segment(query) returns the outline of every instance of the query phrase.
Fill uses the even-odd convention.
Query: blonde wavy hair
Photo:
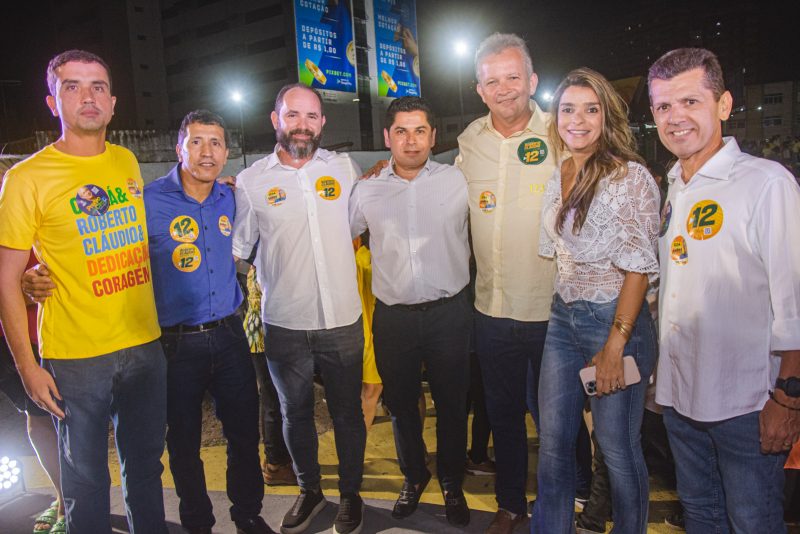
[[[628,106],[605,77],[591,69],[583,67],[573,70],[568,74],[555,91],[551,106],[551,120],[549,126],[549,137],[555,145],[555,155],[558,162],[567,148],[558,131],[558,111],[561,99],[566,89],[575,86],[591,88],[598,97],[602,115],[602,128],[596,149],[576,175],[575,185],[564,202],[556,217],[556,229],[561,235],[566,217],[570,210],[575,209],[573,234],[577,235],[585,221],[599,183],[602,178],[609,176],[613,180],[622,179],[628,174],[627,163],[632,161],[644,164],[643,160],[636,152],[636,142],[628,123]]]

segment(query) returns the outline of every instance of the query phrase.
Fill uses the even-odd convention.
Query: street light
[[[242,106],[243,100],[243,96],[241,92],[235,89],[230,95],[233,102],[237,104],[239,112],[240,121],[241,143],[241,148],[243,160],[243,164],[245,168],[247,167],[246,156],[245,129],[244,131],[243,113]]]
[[[462,40],[454,41],[453,48],[458,59],[457,62],[458,84],[460,113],[459,118],[459,131],[463,130],[464,126],[464,111],[463,100],[461,63],[462,63],[461,59],[467,55],[469,47],[466,41]]]

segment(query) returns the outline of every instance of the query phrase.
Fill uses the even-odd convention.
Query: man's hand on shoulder
[[[795,399],[790,399],[779,390],[774,393],[776,399],[769,399],[760,414],[760,429],[761,451],[766,454],[780,453],[789,449],[800,439],[800,411],[789,408],[797,404]]]
[[[220,184],[229,186],[232,190],[236,191],[236,177],[232,175],[226,176],[219,176],[215,181]]]
[[[381,171],[389,165],[389,160],[379,160],[362,175],[360,179],[369,179],[379,175]]]
[[[48,297],[52,295],[52,291],[56,286],[50,277],[49,271],[45,265],[41,264],[37,265],[27,270],[23,275],[21,281],[21,285],[24,295],[33,302],[40,303],[44,302]]]

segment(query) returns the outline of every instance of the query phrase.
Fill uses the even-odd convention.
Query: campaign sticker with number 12
[[[689,213],[687,220],[687,231],[690,237],[697,240],[704,240],[709,239],[718,234],[722,227],[724,217],[722,208],[716,201],[710,200],[703,200],[694,204]]]

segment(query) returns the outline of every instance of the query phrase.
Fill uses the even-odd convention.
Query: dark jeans
[[[384,385],[384,401],[392,414],[393,430],[400,468],[409,484],[418,484],[426,478],[425,451],[418,405],[421,389],[421,366],[425,365],[427,378],[436,410],[437,460],[437,474],[443,491],[461,495],[466,449],[467,415],[464,409],[469,385],[469,343],[471,324],[471,309],[466,292],[462,292],[443,303],[423,309],[409,309],[400,305],[389,306],[377,300],[373,321],[373,331],[377,366]]]
[[[261,408],[261,425],[266,461],[273,465],[284,465],[292,461],[285,442],[282,429],[283,419],[280,410],[280,403],[277,392],[268,368],[265,353],[252,353],[252,359],[257,379]]]
[[[576,526],[597,532],[605,532],[606,521],[611,519],[612,512],[611,493],[609,475],[602,450],[598,443],[594,432],[592,432],[591,439],[595,446],[593,464],[594,471],[592,480],[590,497],[583,510],[576,518]]]
[[[166,534],[161,477],[163,469],[160,459],[163,452],[166,421],[166,367],[160,343],[154,341],[100,356],[83,359],[45,359],[43,365],[52,375],[63,399],[62,406],[66,416],[58,424],[59,450],[62,492],[64,496],[68,531],[73,533],[110,534],[110,478],[108,468],[108,420],[113,423],[120,464],[123,493],[125,500],[130,534]]]
[[[318,440],[314,418],[314,389],[313,378],[315,365],[319,367],[325,386],[325,395],[334,426],[336,448],[339,461],[339,493],[358,493],[362,482],[366,432],[361,405],[362,370],[364,339],[362,320],[359,316],[357,321],[347,326],[323,330],[292,330],[265,323],[266,351],[269,369],[279,396],[284,419],[283,430],[300,487],[306,489],[318,489],[321,479],[318,458]]]
[[[180,501],[179,510],[183,527],[210,527],[215,523],[211,502],[207,494],[203,465],[200,455],[203,397],[208,390],[214,400],[216,417],[221,421],[227,444],[227,493],[232,505],[230,509],[231,518],[235,521],[242,521],[259,515],[264,492],[258,450],[258,401],[255,376],[249,353],[249,348],[240,318],[231,315],[220,327],[202,332],[192,333],[163,333],[161,340],[168,361],[167,399],[168,431],[166,436],[170,467]]]
[[[527,513],[526,488],[528,464],[527,431],[525,421],[526,412],[529,408],[534,420],[538,422],[538,407],[536,402],[530,402],[537,398],[538,376],[547,328],[547,322],[526,322],[503,318],[494,318],[476,311],[475,320],[476,350],[480,362],[483,379],[487,412],[492,430],[497,473],[495,484],[495,490],[498,506],[515,514]],[[534,369],[529,375],[529,367]]]
[[[477,353],[470,351],[470,383],[467,398],[467,415],[473,410],[473,419],[471,427],[471,443],[468,452],[469,459],[476,465],[488,460],[488,445],[491,433],[491,428],[486,410],[485,396],[481,371]]]

